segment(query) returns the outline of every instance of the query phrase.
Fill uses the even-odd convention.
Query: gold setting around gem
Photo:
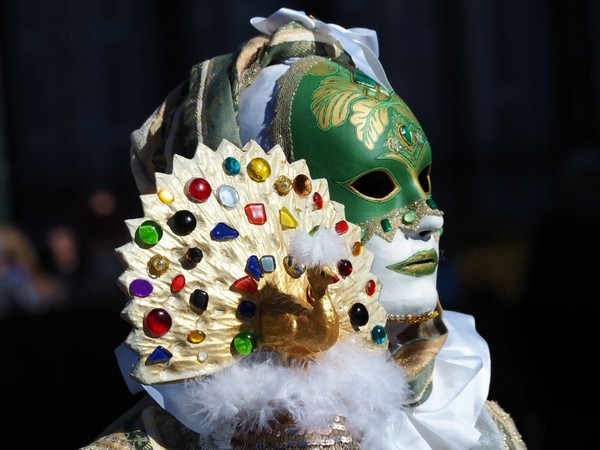
[[[159,254],[157,254],[150,259],[147,266],[149,275],[155,278],[164,274],[168,270],[169,266],[169,260],[163,256]]]
[[[291,191],[292,187],[292,181],[287,177],[283,175],[281,175],[275,182],[273,186],[276,191],[280,196],[284,196],[286,195]]]

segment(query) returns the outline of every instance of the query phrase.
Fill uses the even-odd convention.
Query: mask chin
[[[437,263],[438,243],[434,238],[426,242],[408,239],[402,231],[398,230],[392,242],[387,242],[375,234],[364,246],[374,254],[374,260],[371,272],[382,282],[382,288],[379,300],[388,315],[402,316],[407,315],[416,316],[429,313],[435,309],[438,301],[437,284]],[[411,261],[417,255],[427,255],[435,252],[436,258],[435,268],[424,271],[414,270],[407,273],[400,273],[389,268],[397,267],[399,263]],[[413,266],[426,266],[425,262],[419,264],[417,260]]]

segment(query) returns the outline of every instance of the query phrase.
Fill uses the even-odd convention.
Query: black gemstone
[[[367,308],[361,303],[356,303],[352,305],[349,311],[350,322],[354,326],[363,326],[368,323],[369,318],[369,314]]]
[[[178,210],[168,221],[168,223],[174,233],[178,235],[188,235],[193,232],[197,225],[197,221],[193,213],[187,210]]]
[[[245,317],[252,317],[255,315],[256,311],[256,304],[250,301],[244,300],[242,301],[241,301],[238,307],[238,312],[240,316]]]
[[[209,297],[206,291],[196,289],[190,296],[189,302],[191,306],[194,310],[200,314],[204,312],[207,309]]]
[[[199,263],[203,258],[203,253],[201,249],[196,247],[195,248],[191,248],[186,251],[186,253],[185,258],[187,262],[194,265]]]

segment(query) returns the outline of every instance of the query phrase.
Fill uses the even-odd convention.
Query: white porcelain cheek
[[[418,277],[409,276],[395,272],[385,267],[400,262],[420,251],[433,249],[438,252],[439,243],[432,238],[425,242],[407,238],[402,231],[398,229],[393,241],[389,243],[377,236],[373,236],[364,246],[374,253],[374,262],[371,270],[382,283],[382,291],[379,299],[388,314],[399,315],[411,314],[416,315],[429,312],[435,308],[438,299],[437,286],[437,269],[432,274]]]

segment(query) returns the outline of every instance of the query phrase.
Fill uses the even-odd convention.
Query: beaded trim
[[[413,315],[409,314],[405,315],[387,315],[387,321],[398,322],[413,324],[421,323],[427,321],[436,317],[440,314],[438,310],[434,310],[420,315]]]
[[[361,240],[364,244],[369,241],[373,235],[377,235],[388,242],[392,242],[396,233],[397,229],[410,230],[418,230],[420,223],[424,216],[428,215],[439,216],[444,216],[441,210],[432,208],[427,204],[426,200],[421,199],[413,203],[392,211],[380,217],[359,223],[358,224],[364,232]],[[406,223],[403,215],[412,210],[415,214],[414,220],[410,223]],[[382,222],[385,218],[388,220],[390,227],[385,229],[382,228]],[[436,239],[440,236],[439,232],[435,233]]]

